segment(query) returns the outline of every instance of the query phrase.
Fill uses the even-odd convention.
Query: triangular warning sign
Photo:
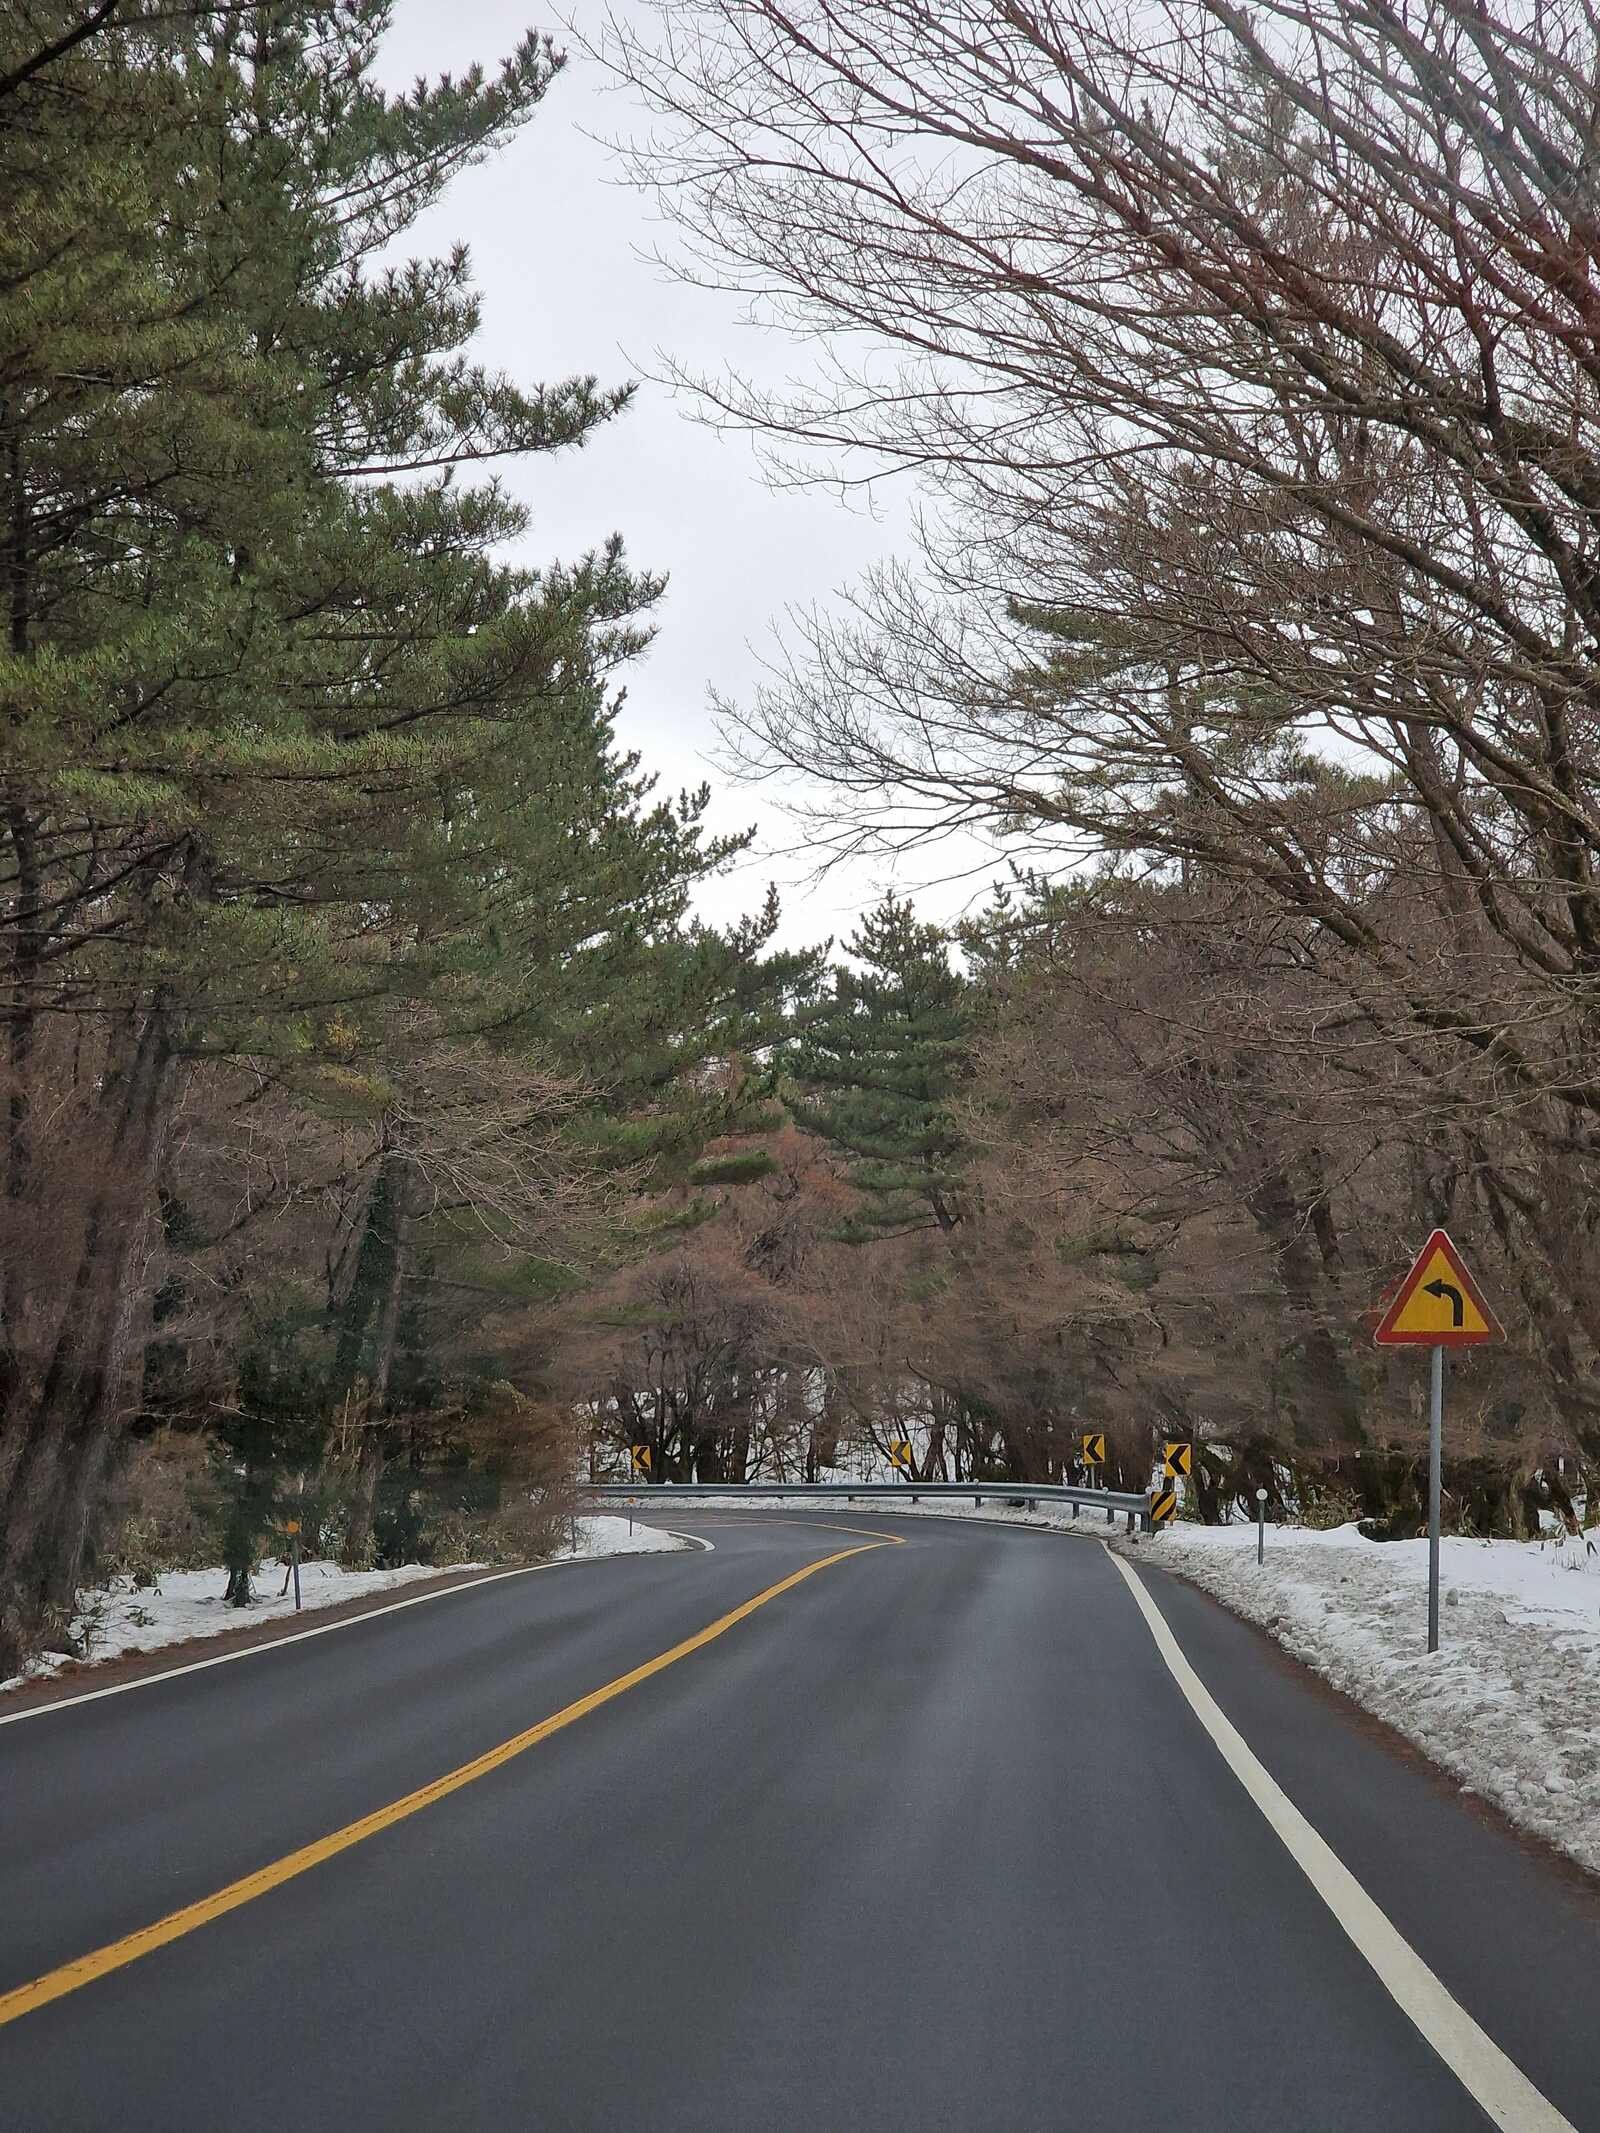
[[[1444,1229],[1437,1229],[1430,1234],[1389,1305],[1375,1333],[1374,1339],[1381,1345],[1467,1346],[1501,1337],[1501,1327]]]

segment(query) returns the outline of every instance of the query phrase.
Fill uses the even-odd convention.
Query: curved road
[[[1407,2017],[1275,1834],[1184,1694],[1115,1561],[1088,1538],[929,1520],[726,1511],[677,1517],[715,1551],[616,1559],[519,1575],[193,1673],[0,1724],[0,2126],[166,2133],[294,2121],[359,2133],[372,2129],[664,2129],[664,2133],[863,2128],[879,2133],[1078,2128],[1248,2133],[1453,2132],[1497,2123]],[[1600,2130],[1600,1907],[1590,1884],[1510,1837],[1247,1629],[1148,1562],[1138,1572],[1192,1668],[1260,1760],[1448,1992],[1548,2102],[1550,2124]],[[158,1946],[128,1938],[198,1905]]]

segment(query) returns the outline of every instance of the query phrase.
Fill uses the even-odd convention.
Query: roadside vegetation
[[[1448,1484],[1452,1515],[1474,1531],[1522,1531],[1541,1504],[1564,1511],[1600,1449],[1596,1234],[1600,453],[1592,9],[1278,0],[1252,12],[1185,0],[1144,11],[949,0],[666,0],[613,21],[595,50],[653,109],[631,163],[677,230],[684,275],[744,293],[759,316],[822,341],[830,358],[800,390],[772,393],[725,375],[688,380],[715,416],[764,440],[785,478],[917,477],[931,498],[921,553],[868,579],[845,609],[797,620],[770,689],[728,710],[730,748],[753,769],[800,779],[810,847],[939,867],[942,839],[986,830],[1015,856],[1014,894],[969,940],[973,1051],[954,1111],[967,1148],[963,1219],[901,1245],[903,1276],[858,1260],[835,1274],[833,1410],[908,1421],[929,1461],[1044,1475],[1069,1456],[1079,1418],[1108,1426],[1119,1479],[1142,1482],[1157,1432],[1204,1441],[1198,1501],[1212,1515],[1255,1486],[1407,1527],[1418,1516],[1419,1373],[1372,1351],[1364,1317],[1432,1224],[1446,1223],[1500,1307],[1511,1339],[1453,1374]]]
[[[702,1070],[749,1047],[809,964],[768,950],[776,908],[720,934],[690,916],[692,891],[741,847],[702,833],[703,793],[662,800],[613,737],[618,670],[645,644],[660,582],[611,545],[570,562],[508,561],[527,524],[495,477],[499,461],[579,449],[596,425],[623,417],[630,392],[583,376],[529,387],[474,363],[475,300],[466,253],[408,258],[404,234],[452,176],[532,118],[559,71],[554,49],[531,36],[501,70],[383,96],[370,73],[389,8],[362,0],[291,6],[42,5],[0,24],[0,555],[8,629],[0,664],[0,991],[5,1003],[0,1251],[0,1676],[69,1616],[127,1448],[152,1427],[204,1429],[227,1500],[222,1551],[237,1584],[292,1495],[355,1562],[438,1543],[447,1519],[498,1510],[560,1459],[561,1430],[521,1384],[526,1300],[576,1283],[625,1241],[635,1183],[739,1115],[739,1077]]]
[[[784,399],[701,379],[702,404],[811,468],[913,474],[928,486],[925,547],[791,633],[769,691],[727,710],[730,768],[796,780],[813,849],[938,867],[951,836],[990,839],[1003,881],[947,933],[889,895],[838,946],[781,950],[774,902],[721,930],[695,917],[695,892],[745,849],[704,829],[705,792],[663,798],[615,736],[621,687],[674,558],[529,560],[529,522],[496,475],[630,419],[627,381],[509,379],[477,363],[470,260],[407,251],[416,217],[559,94],[560,54],[533,36],[498,70],[383,95],[372,78],[388,6],[28,2],[0,24],[0,1678],[65,1629],[87,1578],[220,1562],[238,1599],[292,1517],[313,1547],[359,1567],[536,1552],[578,1478],[648,1448],[653,1479],[821,1476],[906,1438],[921,1476],[1060,1479],[1086,1427],[1107,1431],[1112,1482],[1142,1487],[1161,1435],[1196,1442],[1195,1510],[1214,1521],[1242,1502],[1404,1536],[1422,1516],[1423,1373],[1371,1347],[1371,1310],[1433,1224],[1449,1227],[1509,1332],[1453,1371],[1446,1513],[1463,1532],[1512,1536],[1583,1517],[1600,1448],[1600,884],[1600,323],[1592,114],[1598,31],[1585,12],[1277,0],[1255,16],[1174,0],[1133,46],[1100,9],[934,0],[678,0],[597,36],[597,53],[657,114],[632,166],[678,224],[691,271],[822,337],[837,388]]]

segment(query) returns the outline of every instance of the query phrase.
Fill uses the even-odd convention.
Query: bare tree
[[[825,353],[813,388],[774,398],[727,379],[697,381],[713,417],[757,429],[792,475],[915,470],[936,497],[920,568],[880,572],[841,618],[801,618],[771,689],[735,719],[751,762],[814,780],[810,835],[837,850],[894,847],[978,824],[1060,871],[1098,860],[1133,878],[1249,891],[1258,951],[1299,973],[1271,999],[1273,1043],[1392,1102],[1419,1157],[1448,1143],[1476,1220],[1505,1246],[1516,1292],[1575,1389],[1600,1351],[1591,1203],[1600,1126],[1597,659],[1600,649],[1600,311],[1592,283],[1600,220],[1593,165],[1598,18],[1585,4],[1481,10],[1458,0],[1281,0],[1248,14],[1221,0],[1183,0],[1130,14],[1094,0],[705,0],[661,10],[650,36],[614,21],[604,53],[662,115],[633,158],[686,235],[683,270],[744,291],[758,312],[813,332]],[[1263,1221],[1275,1190],[1266,1176],[1249,1192]],[[1375,1263],[1391,1264],[1400,1239],[1373,1237]]]

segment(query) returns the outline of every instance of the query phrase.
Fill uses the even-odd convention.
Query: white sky
[[[797,943],[846,934],[889,877],[862,865],[809,887],[805,859],[781,853],[795,834],[764,788],[732,787],[709,760],[717,741],[706,692],[742,699],[750,694],[773,623],[786,607],[819,603],[905,541],[907,496],[884,493],[877,516],[819,493],[775,492],[764,485],[753,444],[700,426],[662,387],[644,382],[632,407],[582,450],[512,466],[506,482],[533,509],[532,559],[575,556],[620,530],[634,564],[670,574],[655,646],[631,674],[620,734],[670,790],[712,779],[716,827],[760,826],[757,852],[702,900],[708,915],[723,919],[758,902],[769,879],[778,881],[785,908],[784,940]],[[659,368],[658,351],[709,371],[727,363],[774,381],[806,367],[805,350],[742,324],[732,301],[678,285],[642,256],[664,235],[650,202],[624,182],[613,158],[592,136],[628,134],[642,115],[576,52],[530,124],[504,153],[462,176],[407,241],[412,252],[468,243],[485,312],[477,353],[525,384],[591,371],[607,384]],[[557,28],[515,0],[401,0],[382,70],[391,87],[479,62],[491,70],[529,26]],[[949,917],[972,895],[972,885],[917,896],[929,916]]]

